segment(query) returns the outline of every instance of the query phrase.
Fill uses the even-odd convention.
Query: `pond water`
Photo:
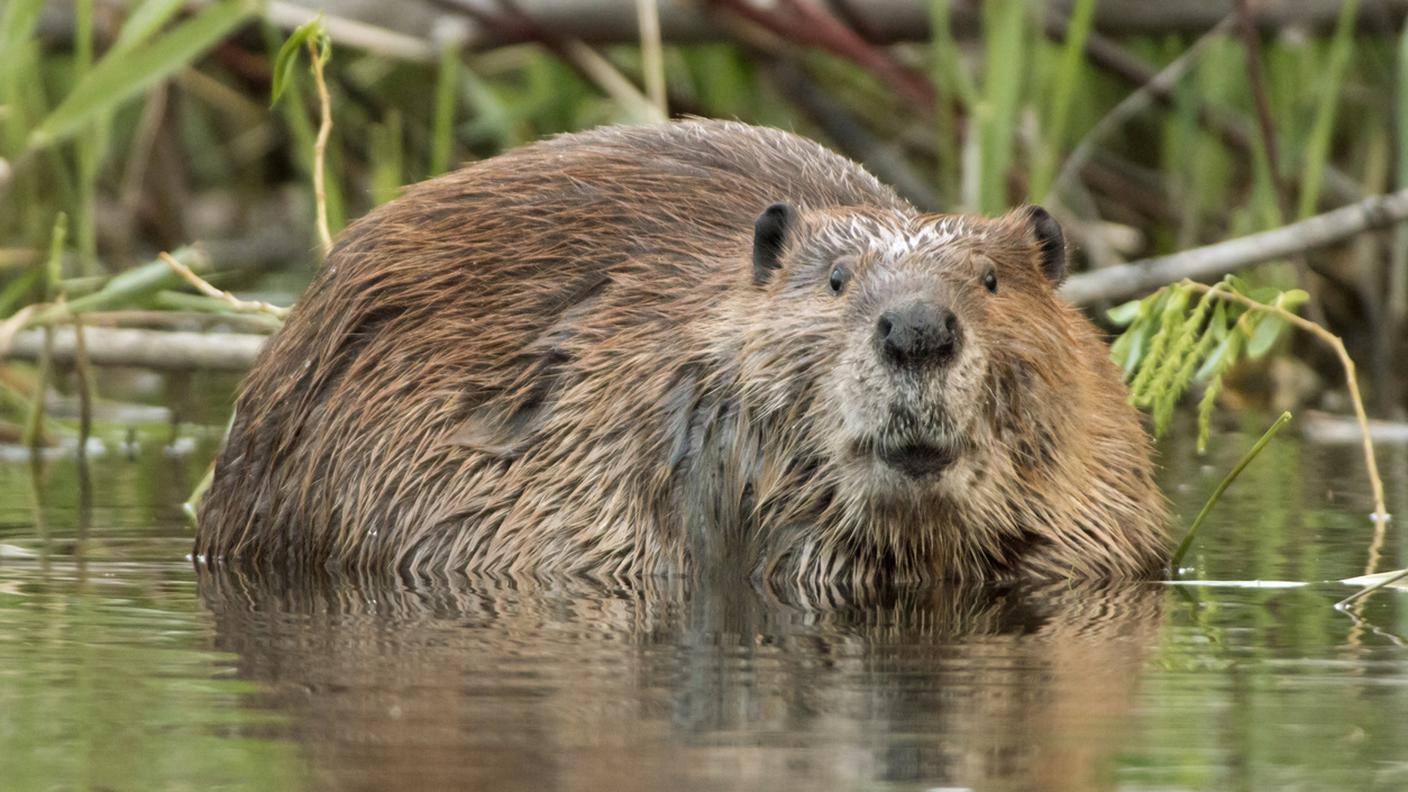
[[[186,557],[192,536],[179,507],[211,454],[211,440],[141,443],[91,458],[0,463],[0,787],[6,790],[427,789],[1012,789],[1401,790],[1408,782],[1408,591],[1386,589],[1366,598],[1356,612],[1333,607],[1355,589],[1330,581],[1363,574],[1375,527],[1357,446],[1311,446],[1287,431],[1233,487],[1205,529],[1186,577],[1248,584],[1060,586],[1034,590],[948,589],[802,598],[750,590],[700,591],[669,582],[611,586],[560,580],[259,579],[197,571]],[[1163,444],[1164,483],[1184,524],[1265,423],[1217,437],[1210,458],[1198,460],[1185,439]],[[1408,516],[1408,448],[1387,446],[1380,453],[1393,512]],[[1380,570],[1408,565],[1402,519],[1386,532]]]

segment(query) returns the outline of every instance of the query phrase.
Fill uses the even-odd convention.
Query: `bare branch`
[[[1367,231],[1408,221],[1408,189],[1376,196],[1276,229],[1164,256],[1072,276],[1062,289],[1062,295],[1077,305],[1130,299],[1183,279],[1211,280],[1253,265],[1289,256],[1337,242]]]
[[[497,0],[276,0],[270,4],[276,24],[292,29],[320,10],[326,11],[329,29],[339,41],[344,35],[335,26],[346,28],[352,46],[351,34],[361,36],[384,51],[404,51],[432,61],[435,54],[428,44],[435,17],[442,13],[492,14],[504,6]],[[1097,5],[1094,28],[1106,36],[1202,32],[1213,26],[1229,9],[1229,3],[1206,0],[1102,0]],[[546,27],[593,44],[638,42],[640,33],[635,3],[618,0],[514,0],[513,7]],[[846,21],[876,44],[929,39],[928,0],[863,0],[846,4]],[[726,27],[697,0],[659,0],[661,31],[665,42],[695,42],[728,39]],[[1257,4],[1254,21],[1259,29],[1295,28],[1317,30],[1332,26],[1341,0],[1266,0]],[[503,26],[480,22],[471,27],[470,47],[485,48],[536,40],[535,34],[512,25]],[[1361,0],[1358,15],[1362,26],[1395,27],[1408,9],[1408,0]],[[964,38],[980,31],[981,2],[951,0],[953,33]],[[808,0],[817,7],[835,8],[838,3]],[[1069,9],[1070,2],[1048,3],[1053,8]],[[776,4],[755,1],[751,4],[762,7]],[[424,42],[419,48],[412,39]]]
[[[267,336],[231,333],[201,333],[99,328],[85,327],[85,349],[90,365],[127,366],[165,370],[218,370],[241,371],[251,367]],[[43,354],[45,330],[53,330],[52,359],[57,362],[73,363],[79,354],[73,327],[59,327],[21,331],[13,340],[8,356],[19,359],[36,360]]]

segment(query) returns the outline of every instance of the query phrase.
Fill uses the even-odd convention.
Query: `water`
[[[201,789],[672,789],[997,789],[1400,790],[1408,784],[1408,591],[1380,591],[1355,612],[1332,607],[1354,589],[1330,581],[1362,574],[1374,531],[1358,448],[1309,446],[1286,433],[1246,472],[1205,528],[1191,576],[1210,580],[1308,583],[1293,587],[1139,585],[909,591],[858,598],[823,593],[811,599],[769,591],[696,592],[669,582],[608,586],[560,580],[281,579],[198,573],[186,559],[191,537],[178,508],[210,453],[208,439],[175,456],[150,441],[131,457],[113,451],[82,467],[72,460],[0,463],[0,789],[168,790]],[[1184,522],[1252,437],[1229,433],[1204,463],[1180,440],[1164,445],[1165,484]],[[1408,515],[1408,448],[1381,449],[1392,509]],[[1408,565],[1402,519],[1386,535],[1380,569]]]

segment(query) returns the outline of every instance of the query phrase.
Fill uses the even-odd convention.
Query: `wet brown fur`
[[[625,576],[728,570],[779,580],[867,583],[945,578],[1130,577],[1148,574],[1164,559],[1163,502],[1152,481],[1149,444],[1095,328],[1056,295],[1041,271],[1039,243],[1021,211],[993,220],[920,215],[858,166],[794,135],[732,123],[689,122],[653,127],[607,128],[537,143],[419,185],[351,227],[243,385],[231,433],[200,515],[195,551],[200,558],[367,568],[496,572],[553,571]],[[859,251],[874,269],[942,260],[945,273],[995,266],[1003,285],[989,300],[963,285],[947,286],[975,350],[970,421],[961,430],[970,449],[936,487],[880,491],[837,449],[846,406],[837,400],[834,371],[849,372],[851,319],[805,277],[809,235],[848,245],[849,234],[909,234],[944,227],[936,253]],[[776,278],[759,285],[750,264],[754,219],[777,200],[798,206],[803,219]]]

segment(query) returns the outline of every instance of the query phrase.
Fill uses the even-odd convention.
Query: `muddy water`
[[[1408,771],[1408,591],[1380,591],[1353,613],[1332,606],[1353,589],[1331,581],[1363,573],[1372,538],[1367,487],[1355,446],[1314,447],[1287,436],[1258,460],[1215,513],[1186,576],[1217,585],[1054,586],[1041,589],[932,589],[857,596],[838,592],[700,591],[678,582],[606,585],[564,580],[376,579],[254,577],[200,573],[185,559],[191,536],[178,507],[209,456],[208,443],[148,443],[78,462],[0,463],[0,789],[189,789],[1060,789],[1405,789]],[[1185,521],[1252,437],[1228,432],[1204,461],[1178,440],[1164,445],[1164,483]],[[1382,452],[1393,510],[1408,516],[1408,448]],[[1400,520],[1382,539],[1380,569],[1408,565],[1408,544]]]

